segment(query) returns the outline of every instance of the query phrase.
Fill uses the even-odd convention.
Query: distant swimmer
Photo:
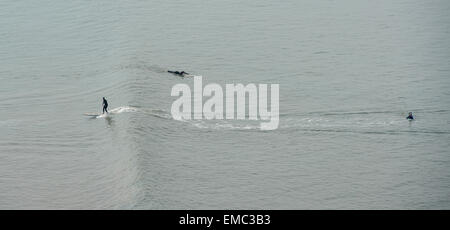
[[[177,71],[171,71],[169,70],[168,72],[173,74],[181,76],[188,75],[189,73],[182,71],[181,72]]]
[[[409,120],[414,120],[414,118],[411,111],[410,113],[409,111],[409,115],[405,118]]]
[[[104,96],[103,99],[103,115],[105,112],[108,113],[107,109],[108,105],[108,103],[106,99],[105,98]]]

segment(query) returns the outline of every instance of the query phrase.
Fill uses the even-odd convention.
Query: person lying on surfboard
[[[177,71],[172,71],[168,70],[168,72],[173,74],[181,76],[188,75],[189,73],[182,71],[181,72]]]
[[[103,115],[105,112],[108,113],[107,109],[108,105],[108,103],[106,99],[105,98],[104,96],[103,99]]]

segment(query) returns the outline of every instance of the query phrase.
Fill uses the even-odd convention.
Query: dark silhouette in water
[[[108,113],[107,109],[108,105],[108,103],[106,99],[105,98],[104,96],[103,99],[103,115],[105,112]]]
[[[187,74],[189,74],[189,73],[182,71],[181,72],[177,71],[171,71],[169,70],[168,72],[176,75],[183,76]]]
[[[409,115],[405,118],[409,120],[414,120],[414,118],[411,111],[410,113],[409,111]]]

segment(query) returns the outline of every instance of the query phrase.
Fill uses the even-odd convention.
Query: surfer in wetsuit
[[[410,113],[409,111],[408,117],[407,115],[406,119],[410,120],[414,120],[414,118],[411,111]]]
[[[183,76],[186,74],[190,74],[189,73],[182,71],[181,72],[177,71],[171,71],[169,70],[168,72],[176,75]]]
[[[105,112],[108,113],[107,109],[108,105],[108,103],[106,99],[105,98],[104,96],[103,99],[103,115]]]

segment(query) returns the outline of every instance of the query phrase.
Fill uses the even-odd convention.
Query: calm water
[[[261,209],[450,209],[450,1],[407,0],[301,1],[297,0],[219,1],[214,0],[176,1],[68,1],[7,1],[0,2],[0,209]],[[182,79],[166,73],[167,69],[183,70],[203,77],[204,83],[280,83],[280,127],[273,131],[259,131],[259,122],[222,120],[181,122],[171,119],[170,108],[176,98],[170,96],[171,87],[178,83],[193,84],[193,78]],[[100,112],[102,96],[107,97],[113,114],[106,118],[88,118],[83,113]],[[408,111],[413,111],[417,119],[411,123],[405,119]]]

